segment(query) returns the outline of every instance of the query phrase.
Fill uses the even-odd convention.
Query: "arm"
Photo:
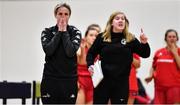
[[[96,39],[93,44],[88,51],[86,59],[88,67],[89,67],[94,64],[94,61],[97,55],[100,53],[101,49],[101,42],[102,40],[101,35],[98,35]]]
[[[170,46],[170,50],[172,53],[176,62],[178,69],[180,69],[180,57],[178,53],[178,46],[177,48],[175,44],[173,44]]]
[[[148,39],[144,33],[142,28],[141,27],[140,41],[141,42],[139,46],[138,44],[139,42],[137,39],[137,47],[136,45],[137,49],[136,50],[138,54],[140,54],[141,57],[146,58],[150,56],[150,49],[149,45],[147,41]]]
[[[140,56],[144,58],[146,58],[150,56],[150,47],[148,43],[141,43],[135,38],[132,43],[133,43],[133,48],[132,46],[133,53],[136,53]]]
[[[78,49],[80,45],[81,35],[80,31],[78,29],[74,28],[73,27],[73,31],[71,37],[70,36],[69,32],[65,31],[66,32],[62,32],[62,40],[66,55],[69,57],[73,57],[76,53],[76,52]]]
[[[49,30],[51,29],[46,28],[43,32],[42,30],[41,39],[41,41],[43,49],[46,55],[49,56],[53,55],[60,41],[61,35],[60,31],[59,33],[58,31],[54,36],[53,33]]]
[[[82,39],[81,42],[80,46],[77,52],[77,56],[78,64],[87,64],[86,61],[86,54],[87,56],[86,52],[86,48],[84,39]]]
[[[149,73],[149,75],[146,79],[145,77],[146,84],[147,83],[151,82],[154,77],[154,72],[155,70],[152,66]]]
[[[180,58],[178,54],[177,52],[177,54],[173,54],[177,65],[178,69],[180,69]]]
[[[156,78],[156,73],[157,61],[159,57],[158,56],[160,52],[160,50],[156,51],[154,56],[153,59],[152,65],[149,72],[149,76],[146,78],[145,79],[146,83],[147,83],[151,82],[153,78]]]
[[[140,67],[140,59],[137,59],[133,57],[133,62],[132,63],[136,69]]]

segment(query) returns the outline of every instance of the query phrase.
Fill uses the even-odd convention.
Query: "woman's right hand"
[[[84,49],[86,45],[85,39],[83,38],[82,37],[80,47]]]
[[[58,25],[57,23],[58,27],[58,31],[67,31],[67,23],[65,18],[60,18],[58,21]]]
[[[144,33],[142,28],[141,30],[140,39],[141,43],[146,44],[148,39]]]
[[[89,65],[88,71],[90,72],[91,76],[94,74],[94,69],[92,64],[90,67]]]
[[[156,78],[156,74],[157,76],[155,69],[152,67],[151,66],[150,73],[149,77],[145,78],[146,83],[148,83],[152,81],[152,79]]]
[[[148,83],[152,81],[153,77],[154,76],[150,76],[146,78],[145,79],[146,83]]]

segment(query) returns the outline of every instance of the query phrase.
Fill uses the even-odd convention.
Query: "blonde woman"
[[[127,104],[129,92],[129,76],[132,62],[133,58],[133,53],[137,53],[141,57],[145,58],[149,57],[150,53],[150,48],[148,43],[147,42],[147,37],[143,34],[140,35],[140,43],[128,30],[129,23],[128,20],[123,12],[114,12],[110,17],[105,28],[104,32],[98,36],[88,52],[87,57],[88,70],[93,73],[93,67],[94,61],[97,55],[99,54],[100,56],[102,69],[104,76],[104,78],[99,85],[95,88],[94,93],[94,100],[93,100],[95,104],[107,104],[109,99],[111,100],[111,104]]]

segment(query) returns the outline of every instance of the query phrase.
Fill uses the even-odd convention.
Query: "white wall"
[[[178,29],[180,29],[180,12],[178,15],[178,20],[179,18],[178,23]],[[180,2],[178,2],[178,11],[180,11]],[[180,30],[179,33],[180,35]]]
[[[2,29],[1,31],[2,27],[2,16],[1,18],[2,14],[2,10],[1,6],[2,8],[2,3],[0,1],[0,79],[1,81],[2,73],[2,56],[1,58],[2,53],[1,55],[2,49],[2,39],[1,41],[2,33]]]
[[[41,80],[43,69],[44,57],[44,53],[41,46],[40,36],[41,32],[45,27],[49,27],[55,24],[55,20],[53,15],[53,11],[54,7],[59,1],[54,0],[54,1],[49,0],[16,1],[5,1],[1,2],[0,11],[2,11],[0,17],[0,23],[3,23],[0,27],[0,43],[1,59],[2,65],[0,65],[0,80],[17,81],[24,81]],[[180,34],[180,19],[177,17],[180,16],[180,1],[176,0],[98,0],[59,0],[70,4],[72,9],[72,15],[70,20],[70,24],[72,24],[79,28],[83,33],[88,25],[92,23],[98,23],[104,29],[106,23],[110,15],[113,11],[122,10],[126,15],[130,22],[130,31],[138,37],[140,32],[140,28],[143,28],[148,37],[151,48],[151,54],[150,58],[146,59],[142,59],[142,63],[138,73],[138,75],[142,80],[148,75],[149,69],[151,65],[153,55],[155,50],[165,45],[164,38],[164,34],[167,28],[175,28]],[[144,84],[150,96],[153,97],[153,83],[148,85]]]

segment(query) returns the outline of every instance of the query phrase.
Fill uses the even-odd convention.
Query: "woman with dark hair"
[[[178,39],[179,39],[177,31],[173,29],[170,29],[166,31],[164,41],[165,39],[166,45],[164,48],[158,49],[155,53],[153,60],[152,66],[150,72],[150,76],[145,79],[148,84],[154,77],[155,88],[155,92],[154,103],[157,104],[175,104],[180,103],[180,49],[177,45]]]
[[[78,95],[77,99],[76,104],[92,104],[93,102],[93,91],[94,89],[90,72],[88,70],[86,60],[86,56],[89,49],[93,43],[99,33],[100,29],[99,25],[95,24],[90,24],[92,25],[89,25],[85,33],[85,35],[84,39],[82,39],[80,47],[77,53],[78,63]]]
[[[93,73],[93,67],[94,61],[98,54],[100,55],[101,65],[104,78],[96,88],[95,87],[94,94],[94,104],[107,104],[109,99],[110,99],[111,103],[114,104],[127,104],[129,92],[129,76],[132,62],[133,58],[133,53],[136,53],[142,57],[146,58],[149,57],[150,53],[150,48],[148,43],[147,42],[147,37],[143,34],[140,35],[140,43],[128,30],[129,23],[124,13],[122,12],[114,12],[110,17],[105,28],[104,32],[98,35],[95,41],[89,50],[87,55],[87,59],[88,70]]]

